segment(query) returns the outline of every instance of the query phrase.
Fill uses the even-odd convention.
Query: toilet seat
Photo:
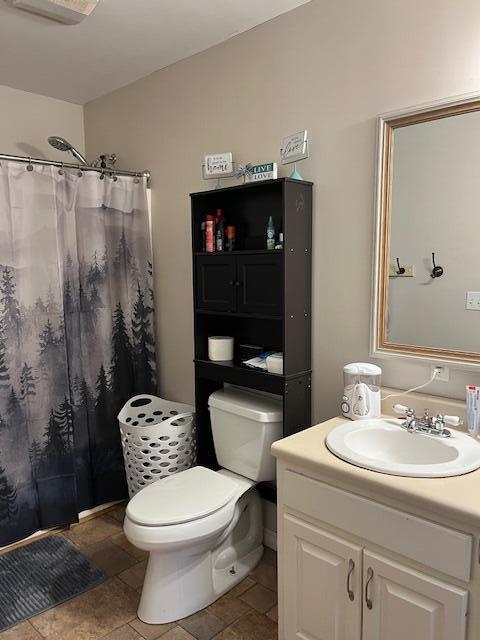
[[[198,466],[168,478],[160,480],[149,485],[136,494],[127,505],[126,514],[131,521],[145,527],[160,527],[183,524],[195,521],[211,515],[225,507],[238,494],[239,486],[230,476]]]

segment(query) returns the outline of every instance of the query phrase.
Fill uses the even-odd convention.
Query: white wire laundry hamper
[[[147,485],[161,478],[167,477],[175,473],[192,467],[196,461],[196,435],[194,406],[170,401],[146,394],[142,394],[133,397],[126,403],[118,415],[126,474],[130,498]]]

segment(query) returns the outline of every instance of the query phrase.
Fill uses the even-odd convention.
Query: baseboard
[[[68,525],[67,527],[56,527],[45,530],[40,530],[23,539],[9,545],[0,547],[0,554],[10,551],[34,541],[50,535],[55,532],[61,532],[69,529]],[[116,501],[100,505],[88,510],[83,511],[79,513],[79,523],[82,523],[105,514],[113,510],[124,501]]]
[[[277,549],[277,534],[276,532],[269,529],[264,528],[263,535],[263,540],[264,546],[265,546],[276,551]]]
[[[126,500],[121,500],[103,504],[88,510],[83,511],[79,513],[79,522],[85,522],[91,519],[107,513],[114,510],[118,505],[123,503]]]

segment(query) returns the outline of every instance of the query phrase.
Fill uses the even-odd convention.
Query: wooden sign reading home
[[[233,160],[231,151],[226,153],[222,153],[207,155],[205,156],[204,171],[205,177],[225,177],[233,175]]]

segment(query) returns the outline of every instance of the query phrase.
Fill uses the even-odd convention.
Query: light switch
[[[466,294],[466,302],[465,309],[470,310],[480,311],[480,291],[467,291]]]

